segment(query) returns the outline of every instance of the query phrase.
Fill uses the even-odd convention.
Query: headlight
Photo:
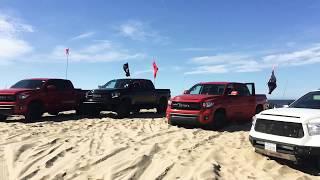
[[[18,94],[18,96],[17,96],[19,100],[23,100],[28,98],[30,95],[31,94],[20,93],[22,94]]]
[[[120,92],[115,92],[111,93],[112,98],[116,98],[120,96]]]
[[[252,127],[254,127],[257,119],[256,116],[253,116],[252,119]]]
[[[206,102],[203,102],[202,105],[203,108],[210,108],[214,106],[214,103],[210,101]]]
[[[171,100],[168,100],[168,106],[171,106],[172,102]]]
[[[309,135],[311,136],[316,135],[320,135],[320,123],[309,123],[307,124]]]

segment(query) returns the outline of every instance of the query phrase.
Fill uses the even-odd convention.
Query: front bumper
[[[189,125],[202,126],[210,124],[213,121],[214,117],[214,109],[191,110],[181,110],[171,109],[169,106],[167,110],[167,116],[166,114],[167,119],[170,124],[179,125]]]
[[[0,114],[3,115],[7,115],[7,116],[15,114],[14,112],[15,106],[16,105],[0,105]]]
[[[100,110],[112,111],[116,109],[118,103],[119,105],[120,101],[118,98],[114,98],[116,99],[104,100],[90,99],[86,99],[83,103],[86,109],[87,108],[96,108]]]
[[[313,157],[314,156],[320,156],[320,147],[303,146],[299,145],[289,144],[272,141],[264,139],[257,138],[250,136],[249,135],[249,140],[255,149],[256,152],[269,156],[285,159],[292,161],[296,161],[300,159]],[[265,149],[265,143],[271,143],[276,144],[276,151],[272,151],[268,150]]]
[[[175,114],[170,114],[169,120],[170,122],[170,124],[175,125],[201,125],[201,124],[198,119],[199,119],[199,116],[197,115]]]

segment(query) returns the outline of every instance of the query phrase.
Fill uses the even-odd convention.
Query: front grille
[[[199,110],[201,109],[201,105],[200,103],[188,102],[172,102],[171,107],[172,109],[185,110]]]
[[[14,102],[15,100],[15,96],[13,95],[0,95],[0,102]]]
[[[281,121],[277,121],[261,119],[257,119],[255,125],[255,131],[264,133],[269,134],[281,136],[296,138],[302,138],[304,135],[303,128],[301,123],[285,122]]]

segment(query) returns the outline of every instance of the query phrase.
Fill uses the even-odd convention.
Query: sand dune
[[[56,179],[141,179],[149,180],[154,179],[262,179],[314,179],[319,178],[291,168],[254,152],[248,140],[248,133],[242,126],[230,127],[222,132],[181,128],[168,125],[163,118],[131,118],[120,120],[104,116],[98,119],[77,118],[67,116],[49,117],[43,122],[28,124],[12,121],[0,123],[0,180],[33,179]]]

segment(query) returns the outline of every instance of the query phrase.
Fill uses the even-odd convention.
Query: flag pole
[[[68,77],[68,63],[69,59],[68,61],[69,57],[68,59],[69,55],[69,54],[68,52],[66,56],[67,56],[66,72],[66,80]]]

